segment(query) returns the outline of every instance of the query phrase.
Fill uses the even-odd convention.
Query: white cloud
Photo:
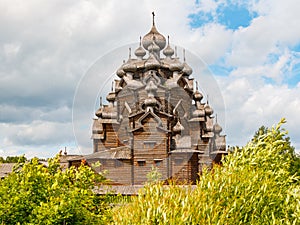
[[[232,49],[228,58],[228,63],[235,66],[257,66],[267,62],[270,54],[276,53],[279,51],[283,51],[286,47],[295,45],[300,39],[300,32],[297,25],[300,23],[300,18],[297,7],[295,7],[298,1],[292,0],[283,2],[279,0],[280,1],[258,1],[258,3],[253,6],[255,10],[259,12],[260,16],[254,19],[251,23],[249,27],[241,28],[234,33],[233,44]]]
[[[20,50],[21,47],[19,43],[7,43],[3,45],[4,55],[8,60],[16,56]]]
[[[229,78],[222,78],[219,80],[221,88],[225,101],[227,115],[226,124],[226,129],[229,145],[243,145],[250,140],[256,130],[263,125],[270,127],[274,124],[278,123],[281,118],[287,118],[287,124],[283,126],[288,130],[292,140],[292,142],[297,149],[300,149],[300,143],[298,133],[297,131],[300,125],[300,121],[298,117],[300,113],[300,90],[299,86],[294,88],[289,88],[285,85],[275,85],[267,84],[244,78],[227,77]]]
[[[105,1],[42,1],[0,1],[0,58],[2,62],[0,66],[0,100],[1,118],[0,145],[11,147],[0,148],[6,155],[26,152],[30,155],[52,156],[56,150],[66,144],[72,145],[73,151],[79,150],[74,147],[75,139],[72,132],[71,109],[78,82],[91,65],[100,57],[121,46],[138,42],[140,36],[146,34],[150,29],[152,21],[151,11],[157,12],[155,19],[158,30],[166,36],[170,35],[171,43],[184,47],[202,58],[206,63],[211,64],[224,61],[224,66],[233,66],[234,68],[229,77],[218,77],[220,90],[214,85],[208,84],[212,79],[203,78],[201,74],[194,74],[210,97],[212,103],[219,109],[222,104],[213,100],[214,94],[222,91],[226,107],[226,122],[224,131],[227,135],[230,144],[244,144],[259,126],[276,124],[280,117],[286,117],[288,121],[287,127],[293,140],[300,150],[300,137],[297,131],[299,125],[299,85],[293,88],[283,85],[285,78],[290,75],[294,65],[299,64],[299,54],[291,50],[292,46],[299,44],[300,36],[300,18],[295,1],[255,1],[249,10],[258,12],[259,16],[252,21],[250,26],[233,31],[219,24],[212,22],[196,29],[190,29],[188,15],[199,10],[214,12],[218,5],[226,4],[226,1],[202,1],[199,6],[193,1],[138,1],[134,0],[124,1],[103,0]],[[76,119],[87,124],[83,127],[77,126],[79,130],[78,141],[84,151],[91,151],[90,130],[97,93],[84,93],[83,89],[81,99],[88,99],[79,110]],[[98,75],[86,83],[87,88],[109,90],[104,83],[118,67],[128,56],[127,52],[118,54],[112,64],[113,68],[108,68],[110,62],[103,60],[105,67]],[[263,77],[274,79],[277,84],[266,84]],[[42,145],[46,150],[45,152],[38,152]],[[275,59],[270,60],[270,56],[274,55]],[[134,44],[133,49],[138,45]]]
[[[6,142],[24,146],[29,145],[35,145],[39,146],[42,145],[55,144],[63,142],[63,143],[70,142],[73,138],[72,129],[72,125],[73,124],[69,123],[50,122],[46,121],[35,120],[30,123],[24,124],[10,124],[9,127],[4,124],[1,124],[1,127],[4,128],[6,127],[7,134],[6,134],[8,138]],[[2,133],[3,136],[3,132]]]
[[[300,21],[299,10],[297,6],[298,0],[288,0],[283,2],[279,0],[268,0],[266,1],[258,1],[257,4],[254,4],[254,8],[261,14],[265,15],[265,19],[264,23],[269,27],[270,34],[276,39],[280,41],[280,44],[285,44],[292,45],[298,42],[300,37],[300,32],[298,28],[298,25]],[[266,37],[269,38],[269,36]]]
[[[208,64],[215,63],[219,59],[224,56],[229,49],[232,41],[232,36],[233,34],[231,30],[227,30],[224,26],[217,24],[213,23],[209,23],[202,27],[195,29],[192,34],[190,38],[190,42],[188,46],[191,50],[196,51],[201,58]]]
[[[24,154],[31,159],[34,156],[42,157],[46,158],[54,156],[57,152],[65,146],[67,146],[69,151],[72,146],[70,153],[75,153],[80,154],[74,146],[74,138],[72,130],[72,123],[68,122],[63,123],[38,120],[34,120],[29,123],[23,124],[14,124],[0,123],[0,137],[5,137],[1,140],[1,144],[0,148],[3,156]],[[31,155],[34,151],[35,155]]]
[[[272,79],[275,83],[279,84],[285,81],[285,79],[289,77],[291,75],[291,71],[293,67],[292,64],[296,64],[297,63],[297,59],[293,56],[290,50],[286,49],[284,49],[282,53],[278,54],[277,59],[273,61],[269,61],[265,63],[262,63],[256,66],[243,66],[241,65],[239,66],[231,72],[231,75],[238,77],[248,77],[248,79],[258,79],[263,77]]]

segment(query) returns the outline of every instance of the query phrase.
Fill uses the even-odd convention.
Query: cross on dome
[[[147,50],[148,50],[148,47],[152,44],[153,40],[157,46],[158,45],[161,51],[166,45],[166,39],[163,35],[158,32],[156,26],[155,28],[155,23],[154,19],[155,15],[153,11],[152,13],[153,18],[153,22],[151,30],[143,37],[142,42],[143,47]]]

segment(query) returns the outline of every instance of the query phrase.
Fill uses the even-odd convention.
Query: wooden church
[[[140,44],[134,53],[134,58],[129,52],[129,59],[115,72],[118,78],[114,82],[114,87],[106,97],[109,104],[105,105],[100,104],[100,108],[96,111],[92,129],[93,153],[84,157],[89,164],[100,161],[101,165],[99,169],[108,171],[107,177],[115,184],[126,185],[144,184],[147,180],[147,175],[155,166],[160,173],[162,180],[173,179],[180,182],[195,183],[204,166],[211,167],[213,163],[219,163],[222,156],[227,154],[225,136],[220,134],[222,129],[213,116],[213,110],[208,103],[202,102],[203,96],[199,91],[197,83],[191,77],[192,69],[185,60],[181,61],[174,50],[164,36],[158,32],[154,22],[154,13],[152,29],[140,40]]]

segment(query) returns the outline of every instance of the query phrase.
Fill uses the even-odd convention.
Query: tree
[[[3,157],[0,157],[0,163],[23,163],[27,161],[27,158],[23,155],[19,156],[7,156],[5,160]]]
[[[290,137],[286,136],[288,132],[283,129],[279,130],[278,128],[277,130],[275,130],[273,135],[282,141],[282,143],[281,152],[278,152],[278,154],[282,154],[283,155],[287,158],[290,164],[289,166],[289,170],[291,174],[292,175],[297,174],[295,175],[300,176],[300,155],[296,154],[295,149],[291,144]],[[261,142],[260,140],[264,140],[268,135],[268,132],[270,132],[270,128],[263,126],[261,126],[255,133],[253,138],[252,139],[252,143],[257,144]],[[283,118],[280,123],[282,124],[286,122]],[[283,159],[286,160],[287,160],[287,159]]]
[[[286,137],[286,133],[281,127],[285,120],[281,120],[279,124],[271,128],[266,128],[263,133],[259,133],[255,138],[242,148],[229,154],[223,161],[223,166],[215,165],[212,171],[204,170],[197,185],[193,190],[190,185],[184,188],[175,185],[165,186],[161,183],[155,184],[148,184],[141,191],[138,197],[133,199],[132,203],[115,208],[115,213],[113,218],[115,224],[252,224],[300,224],[300,194],[299,175],[291,173],[292,161],[289,150],[290,144]]]
[[[3,224],[92,224],[100,224],[105,223],[105,217],[103,213],[103,207],[106,207],[102,201],[92,192],[95,185],[103,183],[105,179],[101,174],[97,174],[88,166],[82,165],[78,168],[72,167],[63,171],[60,167],[59,162],[59,156],[48,161],[49,164],[48,168],[39,163],[37,158],[33,159],[29,162],[24,163],[6,178],[0,181],[0,223]]]

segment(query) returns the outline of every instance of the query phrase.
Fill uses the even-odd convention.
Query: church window
[[[155,166],[161,166],[162,165],[162,161],[164,160],[160,159],[154,159],[154,162]]]
[[[146,161],[144,160],[139,160],[137,162],[139,167],[140,166],[145,166],[146,165]]]
[[[153,149],[155,147],[156,143],[156,141],[144,141],[144,149]]]

